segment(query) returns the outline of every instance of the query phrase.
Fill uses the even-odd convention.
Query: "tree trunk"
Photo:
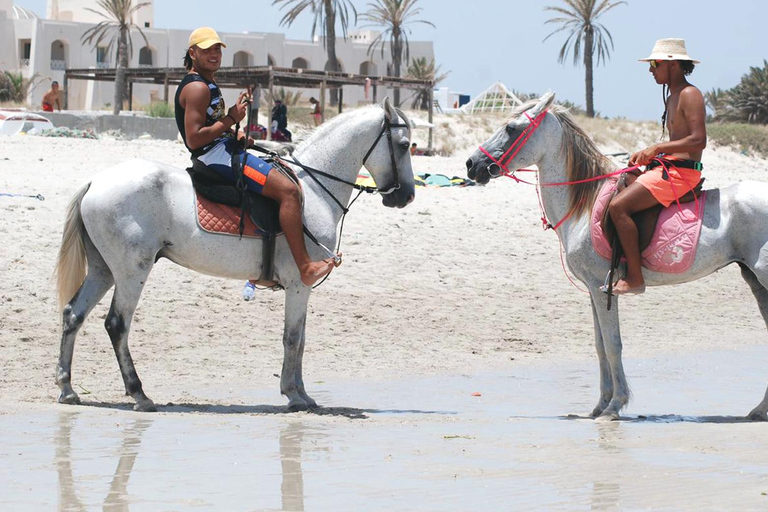
[[[587,117],[595,118],[595,114],[593,100],[593,51],[594,53],[593,40],[594,36],[592,28],[590,27],[586,30],[585,39],[584,57],[585,71],[586,104]]]
[[[336,72],[340,71],[336,51],[335,21],[336,15],[332,0],[324,0],[325,14],[325,25],[326,41],[325,41],[328,57],[328,66],[330,71]],[[331,106],[337,106],[339,93],[338,88],[334,87],[330,89],[330,102]]]
[[[118,37],[116,67],[115,86],[114,97],[113,114],[118,115],[122,109],[125,96],[126,82],[126,70],[128,66],[128,28],[121,29]]]
[[[392,51],[394,74],[396,77],[400,77],[401,75],[402,49],[403,51],[401,36],[399,31],[393,30],[392,45]],[[400,107],[400,87],[394,87],[394,104],[396,107]]]

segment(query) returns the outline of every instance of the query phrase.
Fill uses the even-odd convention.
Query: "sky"
[[[752,65],[760,68],[768,57],[768,0],[732,0],[725,2],[707,2],[700,0],[628,0],[598,19],[613,36],[614,47],[606,64],[595,68],[594,79],[595,110],[601,115],[639,120],[658,120],[663,110],[661,86],[655,84],[646,63],[637,62],[650,54],[655,40],[668,37],[685,38],[689,55],[700,61],[689,80],[704,92],[717,88],[727,89],[736,86]],[[544,23],[556,14],[543,9],[547,6],[564,6],[563,0],[417,0],[422,12],[416,18],[430,21],[436,26],[412,23],[410,39],[433,41],[436,64],[449,75],[440,85],[475,97],[497,81],[516,91],[542,94],[550,89],[559,99],[585,106],[584,67],[572,65],[572,58],[562,65],[556,59],[566,36],[562,32],[544,40],[558,26]],[[291,27],[281,27],[282,11],[269,0],[215,0],[215,10],[210,0],[155,0],[155,28],[191,29],[208,24],[221,32],[281,32],[291,39],[310,40],[312,16],[304,13]],[[46,0],[15,0],[16,5],[31,9],[41,17],[45,16]],[[361,13],[369,8],[369,0],[350,0]]]

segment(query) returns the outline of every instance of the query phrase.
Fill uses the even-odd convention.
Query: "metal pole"
[[[429,130],[427,154],[431,156],[433,148],[433,127],[431,126],[433,123],[434,99],[434,87],[431,85],[429,93],[429,109],[428,120],[430,124]]]
[[[164,77],[164,100],[167,104],[168,103],[169,95],[169,76],[167,72]]]
[[[131,111],[133,110],[133,81],[129,80],[128,103],[128,110]]]
[[[377,104],[377,85],[374,81],[373,87],[372,85],[373,92],[372,96],[374,105],[376,102]]]
[[[64,77],[64,110],[68,110],[69,88],[69,76],[67,72],[65,72]]]
[[[325,120],[325,108],[326,86],[326,82],[322,81],[321,83],[320,96],[321,122],[322,124]]]
[[[268,86],[269,94],[268,93],[267,112],[267,140],[272,140],[272,122],[271,115],[273,107],[274,101],[274,88],[273,90],[274,81],[273,72],[271,66],[269,72]]]
[[[341,114],[343,110],[343,86],[338,87],[338,113]]]

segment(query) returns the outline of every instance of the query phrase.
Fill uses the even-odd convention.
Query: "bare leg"
[[[263,189],[263,195],[279,202],[279,220],[288,244],[301,275],[302,282],[307,286],[311,286],[334,269],[334,259],[318,261],[312,261],[309,256],[305,245],[303,227],[301,198],[299,189],[290,179],[275,170],[269,174]]]
[[[613,199],[609,206],[609,212],[616,228],[627,263],[627,274],[625,279],[619,280],[612,292],[617,295],[628,294],[637,294],[645,292],[645,285],[642,271],[638,229],[631,215],[655,206],[658,202],[648,190],[639,183],[633,183]]]

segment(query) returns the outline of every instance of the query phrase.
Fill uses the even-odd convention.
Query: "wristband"
[[[233,121],[233,125],[236,125],[237,123],[237,122],[234,118],[234,117],[229,114],[228,114],[224,117],[228,117],[229,118]]]

